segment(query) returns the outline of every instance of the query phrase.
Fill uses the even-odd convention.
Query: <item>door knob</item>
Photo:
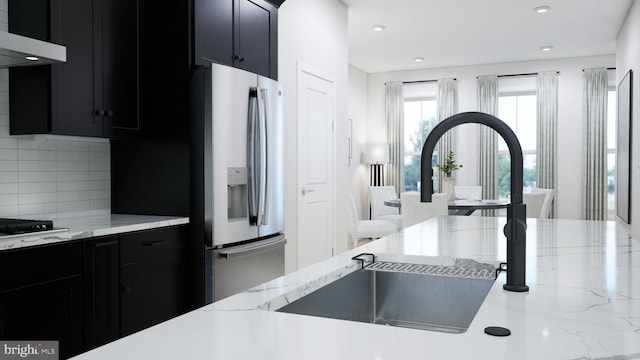
[[[310,193],[315,191],[314,189],[310,189],[308,188],[302,187],[301,191],[302,195],[307,195],[305,194]]]

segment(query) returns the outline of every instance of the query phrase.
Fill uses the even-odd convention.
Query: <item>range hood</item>
[[[66,47],[59,45],[23,36],[18,35],[4,31],[0,31],[0,68],[4,68],[18,66],[28,66],[49,64],[62,62],[66,62]]]

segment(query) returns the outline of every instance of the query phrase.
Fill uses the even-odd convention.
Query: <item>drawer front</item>
[[[50,281],[78,275],[82,274],[82,242],[78,241],[64,243],[31,247],[13,250],[5,250],[0,252],[0,291],[12,289]]]
[[[161,228],[124,234],[120,236],[120,256],[121,264],[125,264],[174,253],[183,251],[186,246],[186,242],[188,239],[188,226],[177,226]]]

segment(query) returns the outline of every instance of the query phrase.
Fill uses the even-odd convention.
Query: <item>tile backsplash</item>
[[[60,217],[110,212],[110,145],[108,140],[77,137],[63,137],[36,135],[10,136],[9,131],[9,85],[7,69],[0,69],[0,217],[15,217],[49,219],[56,219]],[[0,0],[0,30],[7,31],[7,0]]]

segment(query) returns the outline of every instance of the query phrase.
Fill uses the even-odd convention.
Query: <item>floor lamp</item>
[[[370,165],[370,186],[384,186],[384,164],[389,162],[390,155],[389,154],[389,148],[387,144],[374,144],[368,146],[367,151],[367,161]]]

